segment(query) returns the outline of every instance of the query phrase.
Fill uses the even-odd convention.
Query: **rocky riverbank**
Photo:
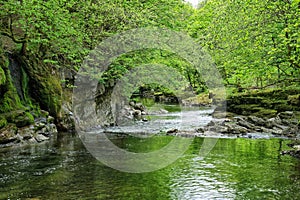
[[[214,133],[226,134],[235,135],[239,137],[246,136],[250,138],[256,133],[256,135],[260,133],[265,134],[271,134],[274,136],[282,137],[295,138],[300,137],[300,129],[298,119],[293,111],[287,111],[278,113],[275,117],[269,118],[262,118],[255,116],[251,115],[247,116],[237,115],[233,117],[228,118],[218,119],[214,118],[208,125],[203,128],[198,128],[197,132],[202,134],[207,135]]]
[[[234,138],[241,137],[245,138],[258,139],[268,139],[274,137],[287,138],[295,140],[289,146],[293,149],[287,150],[281,152],[282,155],[289,155],[300,159],[300,125],[297,116],[294,112],[291,111],[279,112],[275,117],[269,118],[261,118],[256,116],[250,115],[251,116],[234,115],[231,113],[222,114],[232,117],[220,118],[214,118],[205,126],[197,129],[193,131],[189,131],[174,129],[167,130],[165,134],[169,135],[187,137],[205,137],[228,138],[226,137]],[[220,116],[220,113],[217,114]]]
[[[6,114],[4,119],[7,120],[7,124],[0,129],[0,147],[5,147],[9,146],[18,145],[30,144],[39,143],[50,139],[50,137],[58,133],[57,128],[54,122],[54,118],[50,116],[47,111],[43,111],[44,116],[34,119],[27,114],[27,112],[21,111],[14,111]]]

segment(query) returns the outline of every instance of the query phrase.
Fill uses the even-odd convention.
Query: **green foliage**
[[[21,127],[35,123],[34,122],[34,117],[30,113],[23,110],[13,110],[15,111],[8,112],[4,114],[3,115],[7,122],[11,123],[16,124],[17,127]]]
[[[31,0],[21,1],[9,0],[2,3],[0,14],[1,23],[0,30],[1,35],[11,38],[14,43],[22,43],[23,53],[30,54],[37,56],[46,63],[51,64],[57,67],[65,67],[78,68],[86,55],[105,38],[115,33],[134,28],[148,26],[154,26],[167,27],[176,30],[182,30],[188,22],[188,17],[193,9],[179,0],[154,0],[142,2],[138,0],[130,1],[111,0],[107,1],[95,1],[85,0],[81,1],[71,0],[67,1],[63,0],[57,0],[41,1]]]
[[[281,83],[299,82],[300,73],[299,60],[300,41],[299,38],[300,30],[299,26],[300,10],[298,1],[278,1],[266,0],[262,1],[254,0],[244,0],[240,1],[232,0],[208,0],[192,17],[193,24],[189,26],[189,33],[194,37],[210,52],[223,75],[226,84],[242,88],[248,88],[252,86],[261,87]]]
[[[18,95],[15,87],[14,87],[12,82],[11,79],[10,73],[7,66],[8,66],[8,64],[4,58],[5,57],[2,57],[3,59],[2,63],[0,63],[0,69],[2,69],[4,73],[3,72],[5,78],[5,82],[2,83],[2,86],[0,83],[0,113],[10,112],[11,111],[17,109],[23,108],[23,106]]]
[[[50,0],[46,1],[36,0],[17,1],[13,0],[1,1],[0,20],[1,50],[0,55],[11,49],[2,44],[4,40],[8,44],[13,43],[15,47],[23,57],[27,65],[22,69],[24,74],[28,73],[29,77],[23,75],[22,85],[24,94],[29,94],[39,102],[42,108],[48,110],[52,115],[59,116],[62,97],[61,82],[56,74],[60,68],[69,68],[77,71],[85,57],[93,49],[104,39],[114,34],[134,28],[153,26],[171,29],[177,31],[186,32],[196,39],[213,58],[224,79],[224,83],[230,87],[230,92],[245,91],[250,88],[264,88],[272,85],[283,87],[291,84],[299,85],[300,75],[300,17],[299,0],[288,1],[260,0],[207,0],[201,3],[197,10],[179,0],[152,0],[146,1],[134,0],[130,1],[110,0],[104,1]],[[154,49],[148,49],[125,54],[116,59],[99,82],[110,88],[117,80],[137,66],[145,64],[162,64],[175,69],[182,74],[196,93],[206,92],[207,88],[199,73],[185,60],[170,52]],[[20,100],[13,87],[7,70],[0,64],[1,105],[0,112],[6,112],[22,107]],[[154,84],[148,86],[158,93],[170,94],[176,92]],[[173,85],[177,86],[181,83],[175,81]],[[31,104],[29,99],[25,99],[27,104]],[[32,62],[33,58],[40,62]],[[72,84],[67,86],[72,88]]]
[[[62,89],[60,83],[60,79],[59,81],[56,77],[50,76],[46,78],[41,78],[37,76],[32,76],[31,83],[37,84],[32,88],[32,89],[31,93],[40,104],[41,108],[45,110],[49,111],[50,115],[55,117],[59,117],[62,103]]]
[[[105,84],[107,88],[110,84],[111,80],[115,81],[121,78],[125,74],[130,72],[134,68],[144,64],[161,64],[174,69],[178,71],[189,83],[191,88],[193,88],[200,93],[206,90],[206,86],[201,78],[201,74],[188,62],[174,53],[162,50],[156,49],[148,49],[127,53],[119,57],[110,65],[108,70],[104,74],[99,82]],[[163,87],[157,84],[150,84],[146,86],[144,85],[141,86],[145,89],[151,90],[152,89],[157,92],[161,92],[167,94],[175,93],[175,91],[171,91],[169,88]],[[180,82],[179,79],[177,83],[176,81],[172,84],[180,86]],[[157,74],[158,75],[162,74],[159,71]],[[180,89],[185,89],[184,87]]]
[[[1,104],[0,109],[0,113],[10,112],[10,111],[21,108],[23,107],[16,91],[8,91],[1,97],[0,98]],[[10,88],[13,90],[15,89]]]
[[[5,84],[6,80],[5,72],[4,71],[0,65],[0,86],[4,84]]]
[[[7,120],[2,116],[0,116],[0,129],[6,126],[7,124]]]

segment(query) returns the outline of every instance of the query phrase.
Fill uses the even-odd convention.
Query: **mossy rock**
[[[17,128],[14,124],[10,124],[0,130],[0,144],[6,144],[12,142],[14,142],[19,139],[18,138],[16,135],[17,133]]]
[[[30,84],[29,92],[31,97],[37,101],[42,109],[48,111],[50,115],[59,118],[62,104],[62,91],[61,82],[58,76],[53,73],[49,73],[54,70],[49,66],[47,66],[43,63],[36,60],[30,60],[24,57],[19,58],[19,59],[29,76],[29,86]]]
[[[272,108],[273,101],[270,99],[265,98],[265,99],[262,100],[260,104],[262,107],[268,108]]]
[[[2,99],[0,96],[0,102],[1,100],[0,107],[0,113],[4,113],[12,111],[16,109],[20,109],[23,108],[23,105],[22,105],[18,95],[14,88],[10,88],[2,97]]]
[[[261,97],[254,97],[250,96],[252,97],[241,97],[240,102],[243,104],[260,104],[262,102],[263,98]]]
[[[6,117],[0,116],[0,129],[6,126],[7,124],[7,120],[4,118]]]
[[[35,96],[35,99],[38,99],[40,103],[42,109],[49,111],[50,115],[57,117],[58,117],[61,109],[62,103],[62,98],[61,93],[62,95],[62,89],[60,83],[58,79],[54,77],[49,77],[51,78],[46,78],[41,81],[43,82],[40,82],[40,86],[37,90],[36,92],[38,96]]]
[[[237,113],[235,114],[247,115],[260,111],[262,109],[264,109],[257,104],[241,104],[239,105],[235,105],[227,106],[227,110],[230,112]]]
[[[4,71],[0,65],[0,86],[6,83],[6,76]]]
[[[1,84],[0,85],[0,113],[2,113],[9,112],[14,110],[23,108],[23,106],[17,93],[16,89],[13,84],[12,81],[9,69],[8,68],[8,60],[6,57],[2,56],[1,55],[0,60],[3,59],[5,60],[1,62],[0,63],[0,69],[4,72],[5,80],[6,81]]]
[[[292,87],[283,89],[279,88],[254,91],[243,93],[234,94],[227,98],[227,110],[238,114],[242,114],[247,115],[251,114],[251,113],[261,117],[270,116],[271,118],[275,114],[279,112],[290,111],[300,111],[300,87]]]
[[[268,109],[262,108],[261,110],[252,114],[252,115],[262,118],[271,118],[276,116],[277,115],[277,111],[272,109]]]
[[[17,110],[6,113],[3,116],[6,118],[7,122],[11,123],[16,124],[17,127],[23,127],[34,123],[34,117],[28,112],[23,111],[25,110]]]
[[[295,94],[297,95],[289,95],[288,98],[288,103],[292,105],[299,106],[300,106],[300,94]]]
[[[275,105],[274,108],[275,109],[279,112],[290,111],[296,111],[300,109],[298,106],[294,106],[286,104],[277,104],[279,105]]]

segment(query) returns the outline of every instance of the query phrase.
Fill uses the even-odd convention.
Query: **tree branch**
[[[11,33],[9,33],[5,31],[0,31],[0,35],[6,36],[13,40],[13,42],[18,43],[26,43],[27,41],[26,37],[19,39],[15,38],[13,31],[12,24],[12,20],[10,17],[9,20],[8,28],[10,32]]]

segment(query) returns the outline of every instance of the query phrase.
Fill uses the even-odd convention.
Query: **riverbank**
[[[4,119],[8,121],[7,125],[0,129],[0,148],[3,147],[30,144],[40,143],[48,140],[54,135],[58,133],[56,125],[54,123],[54,118],[50,116],[48,112],[43,111],[43,116],[36,118],[29,118],[25,111],[20,110],[18,111],[13,111],[9,113],[4,114],[5,118]]]
[[[0,52],[0,128],[0,146],[9,146],[25,144],[39,143],[49,139],[51,135],[55,134],[59,131],[70,131],[74,130],[74,119],[71,112],[72,90],[66,87],[61,83],[61,79],[64,74],[50,65],[42,62],[35,57],[23,56],[16,53],[5,54],[4,52]]]

